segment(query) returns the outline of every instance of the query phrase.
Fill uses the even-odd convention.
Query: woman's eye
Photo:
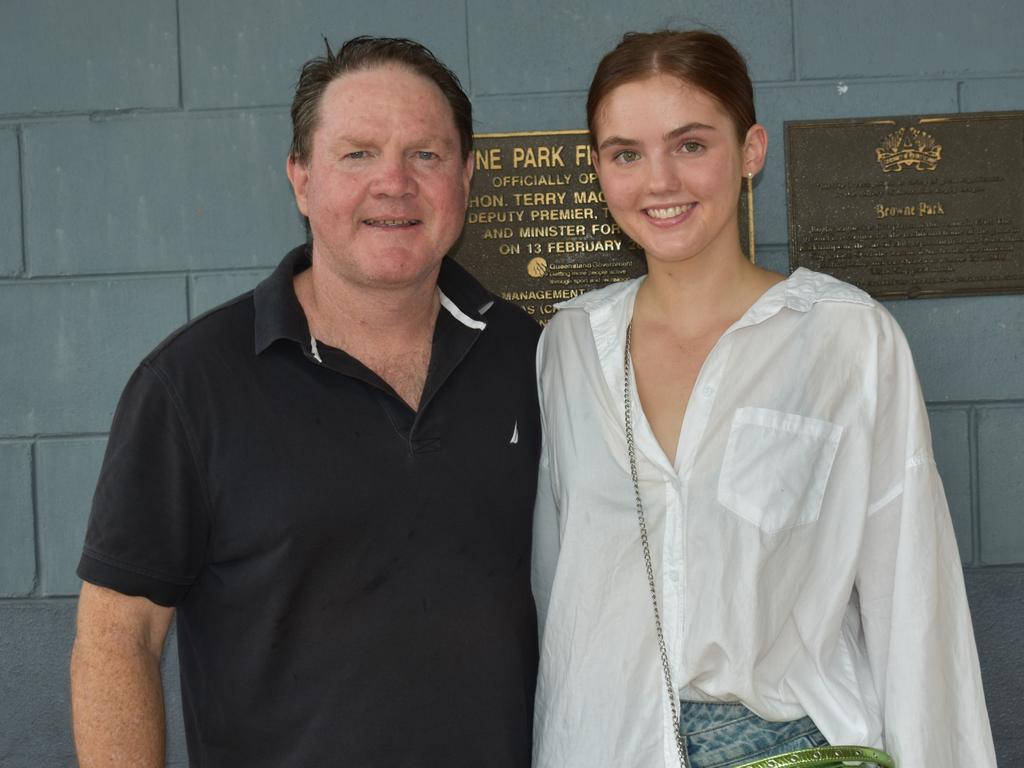
[[[682,150],[686,153],[694,153],[698,152],[703,149],[703,145],[696,141],[686,141],[681,146]]]

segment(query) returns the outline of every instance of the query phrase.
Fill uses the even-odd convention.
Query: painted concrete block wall
[[[256,284],[304,233],[282,170],[290,136],[288,105],[301,62],[321,51],[323,34],[336,43],[356,34],[408,35],[426,43],[459,74],[474,100],[477,132],[583,128],[585,91],[596,60],[628,29],[710,26],[734,39],[750,61],[759,115],[771,135],[768,165],[757,183],[759,252],[765,265],[784,273],[788,266],[782,125],[789,119],[1024,109],[1024,51],[1016,40],[1024,26],[1024,4],[1007,0],[883,2],[879,0],[655,0],[630,7],[606,0],[500,2],[496,0],[291,0],[92,0],[0,0],[0,766],[74,766],[66,688],[78,580],[73,573],[112,413],[121,388],[137,361],[176,326]],[[1024,295],[887,302],[910,340],[929,405],[936,453],[964,562],[1001,765],[1024,765],[1022,654],[1018,647],[1024,621]],[[185,765],[173,653],[169,655],[170,765]]]

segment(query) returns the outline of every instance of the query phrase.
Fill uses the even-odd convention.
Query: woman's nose
[[[653,157],[649,159],[647,183],[649,191],[655,193],[672,192],[680,186],[676,168],[669,158]]]

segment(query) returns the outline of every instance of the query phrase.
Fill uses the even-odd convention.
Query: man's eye
[[[640,156],[638,152],[633,150],[623,150],[615,155],[614,159],[619,162],[626,163],[632,163],[639,159]]]
[[[694,153],[698,152],[703,149],[703,145],[699,142],[695,141],[687,141],[682,144],[681,147],[685,153]]]
[[[423,150],[416,153],[417,158],[423,160],[432,160],[438,158],[437,154],[431,151],[427,151]]]
[[[368,156],[368,152],[364,150],[358,150],[347,153],[345,156],[348,159],[363,159]]]

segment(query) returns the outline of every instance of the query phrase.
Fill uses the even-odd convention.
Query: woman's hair
[[[660,74],[673,76],[706,92],[715,98],[731,118],[741,142],[756,119],[753,98],[753,88],[744,59],[732,44],[722,36],[704,31],[682,31],[663,30],[649,33],[627,32],[619,44],[600,61],[591,83],[587,101],[587,122],[592,146],[596,147],[596,117],[602,102],[616,87]]]

